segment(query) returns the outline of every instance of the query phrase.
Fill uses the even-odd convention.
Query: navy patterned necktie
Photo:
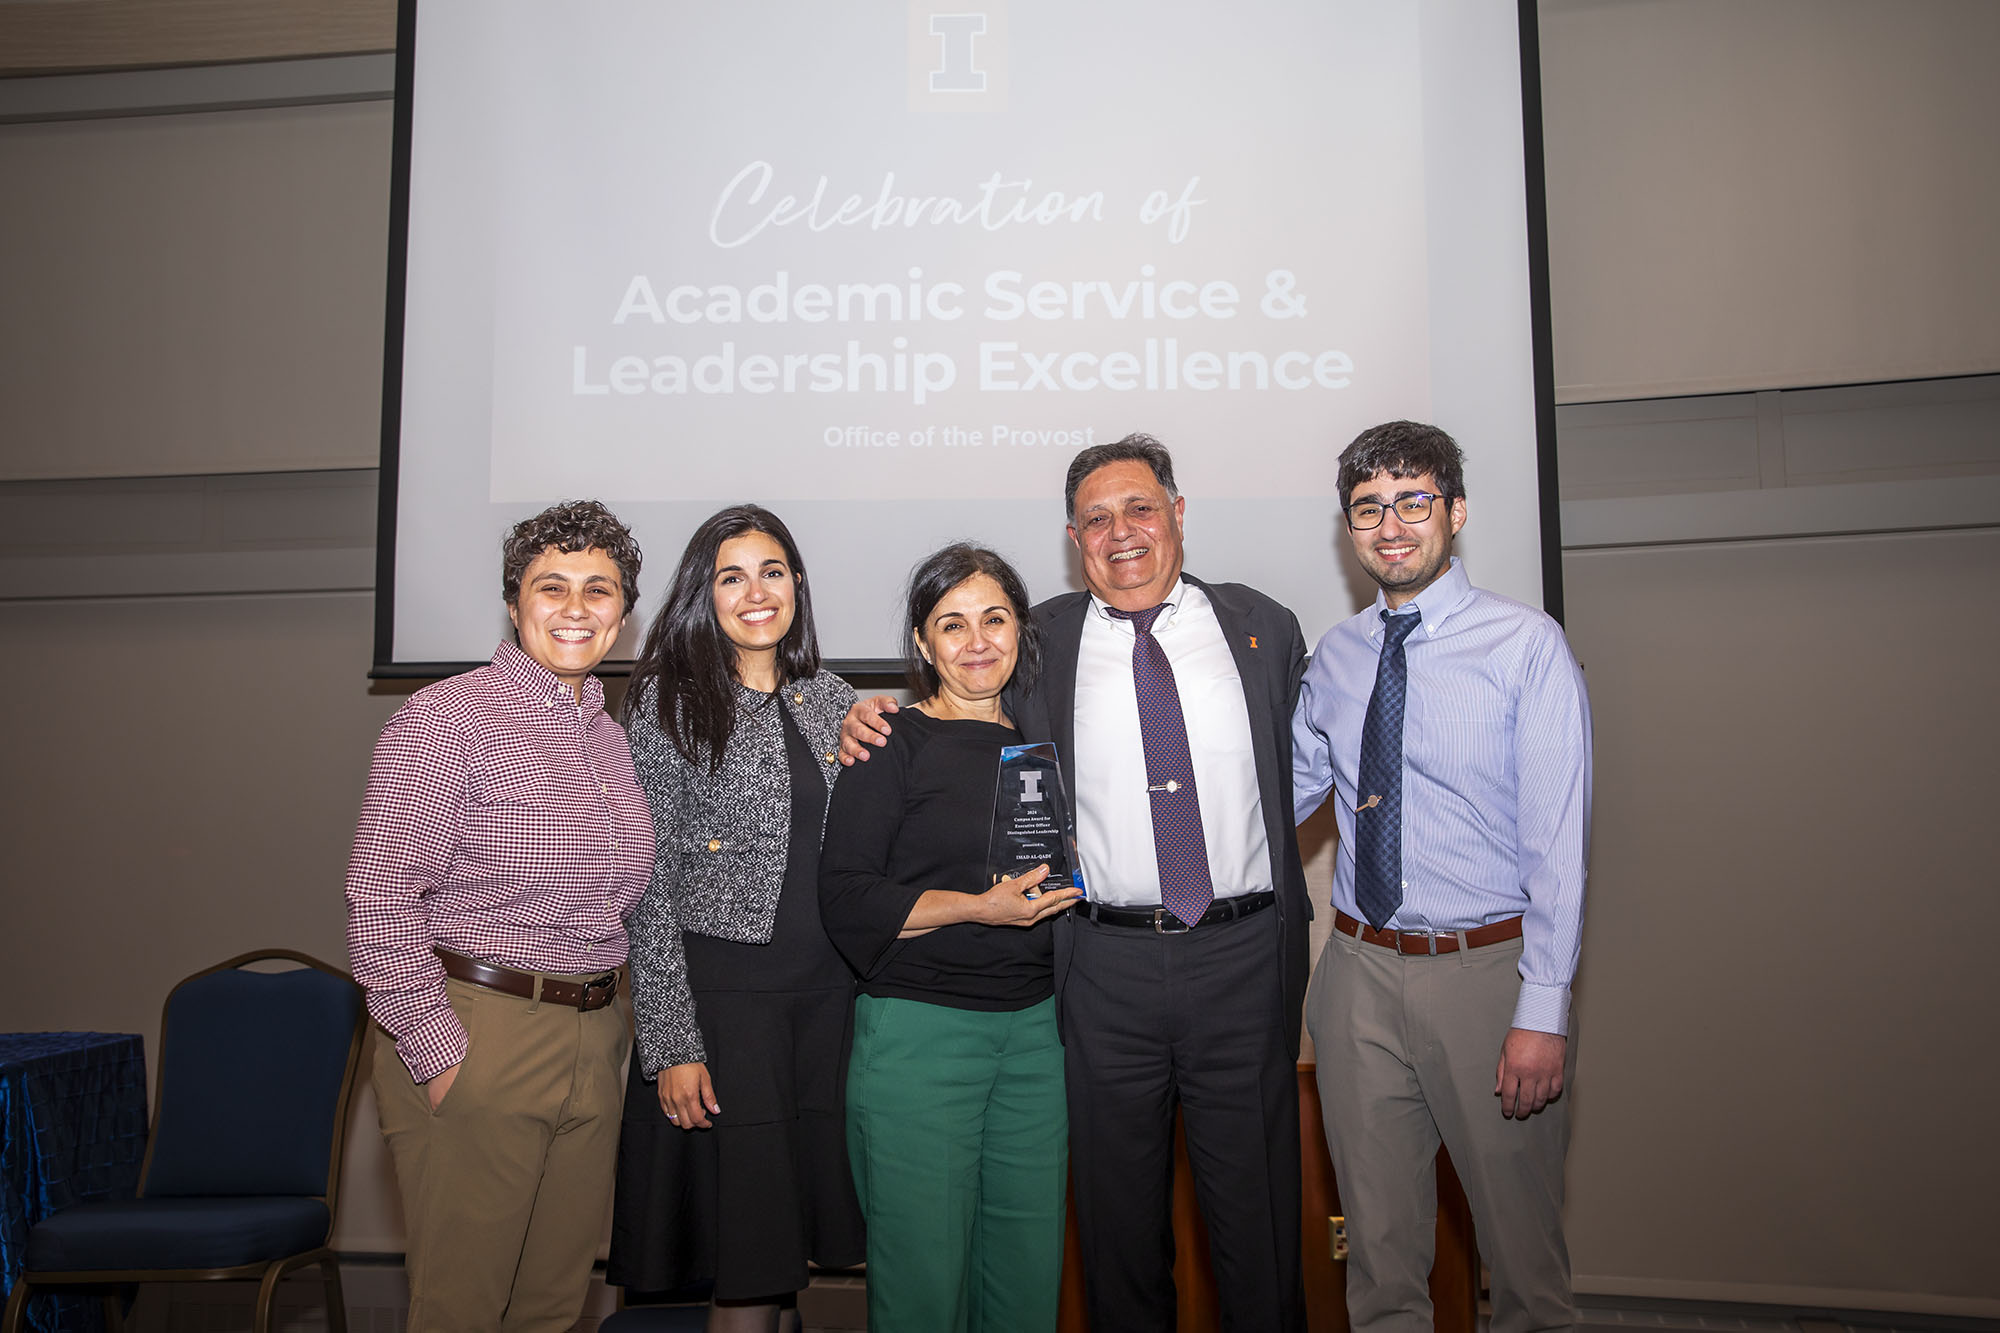
[[[1132,661],[1163,907],[1185,924],[1195,925],[1213,900],[1214,894],[1184,718],[1172,665],[1151,630],[1164,605],[1135,613],[1106,607],[1112,616],[1132,622],[1135,632]]]
[[[1400,907],[1403,898],[1402,845],[1403,738],[1407,680],[1405,641],[1420,623],[1421,612],[1413,608],[1408,614],[1394,615],[1382,611],[1385,631],[1376,680],[1365,715],[1359,760],[1355,837],[1357,905],[1371,926],[1381,930]]]

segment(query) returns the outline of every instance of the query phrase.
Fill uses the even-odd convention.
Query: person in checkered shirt
[[[630,532],[599,502],[561,503],[517,525],[503,543],[502,592],[513,631],[484,666],[417,691],[387,724],[378,741],[352,851],[346,888],[350,961],[377,1024],[372,1082],[405,1207],[410,1330],[568,1330],[580,1316],[610,1192],[620,1123],[620,1066],[630,1045],[621,978],[629,947],[623,919],[638,902],[653,868],[654,830],[624,731],[605,710],[603,684],[593,676],[636,604],[640,551]]]

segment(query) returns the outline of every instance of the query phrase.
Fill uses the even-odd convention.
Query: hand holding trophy
[[[1019,877],[1039,866],[1047,866],[1047,877],[1040,886],[1031,885],[1024,890],[1024,896],[1037,899],[1049,887],[1073,887],[1083,897],[1084,883],[1080,861],[1076,854],[1072,820],[1058,757],[1053,742],[1003,747],[998,765],[987,869],[993,883]]]

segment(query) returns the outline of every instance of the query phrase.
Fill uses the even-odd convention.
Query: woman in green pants
[[[1062,1053],[1055,1026],[1050,920],[1079,897],[1077,889],[1044,883],[1047,867],[991,884],[985,863],[1001,747],[1023,742],[1001,705],[1004,687],[1030,685],[1040,654],[1024,588],[1011,565],[990,550],[959,543],[920,563],[908,588],[906,663],[917,704],[898,713],[887,745],[845,773],[833,792],[821,862],[822,917],[828,933],[860,978],[848,1091],[848,1138],[855,1183],[868,1226],[868,1322],[871,1333],[1028,1333],[1055,1328],[1062,1248],[1067,1139]]]

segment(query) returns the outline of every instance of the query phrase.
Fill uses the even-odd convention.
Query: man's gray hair
[[[1068,469],[1065,490],[1066,519],[1073,524],[1075,516],[1075,496],[1086,478],[1100,468],[1117,462],[1134,461],[1145,463],[1165,490],[1169,501],[1177,499],[1179,494],[1174,480],[1171,456],[1165,446],[1152,436],[1142,433],[1133,433],[1117,441],[1084,449],[1075,456]]]

